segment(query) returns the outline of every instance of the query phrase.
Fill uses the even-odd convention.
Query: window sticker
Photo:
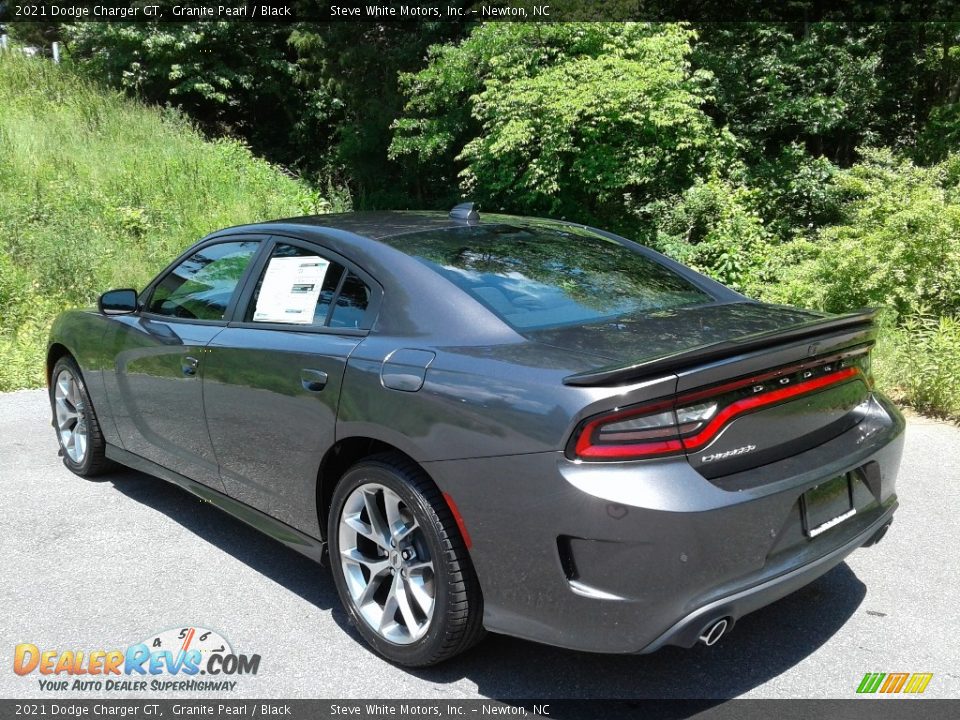
[[[313,324],[315,310],[325,276],[330,262],[318,256],[300,256],[298,257],[275,257],[270,259],[259,293],[253,318],[253,322],[273,322],[303,324]]]

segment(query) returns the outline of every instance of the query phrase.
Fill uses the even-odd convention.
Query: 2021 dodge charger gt
[[[349,616],[369,643],[386,658],[412,666],[442,661],[478,642],[485,630],[586,651],[631,653],[717,641],[740,617],[801,587],[884,534],[897,506],[895,483],[903,442],[904,418],[872,384],[869,359],[876,332],[870,311],[841,316],[758,303],[629,240],[581,224],[484,214],[465,204],[449,212],[346,214],[289,219],[217,231],[188,249],[142,291],[116,290],[103,294],[97,310],[65,312],[52,327],[47,368],[54,420],[65,465],[80,476],[95,475],[119,463],[176,483],[310,557],[330,556],[335,584]]]

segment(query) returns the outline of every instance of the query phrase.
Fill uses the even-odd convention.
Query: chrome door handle
[[[190,356],[186,356],[182,358],[181,365],[181,370],[184,375],[190,377],[196,375],[197,369],[199,362],[197,358]]]
[[[300,374],[301,384],[304,389],[311,392],[317,392],[321,391],[325,388],[328,378],[327,372],[313,369],[302,369]]]

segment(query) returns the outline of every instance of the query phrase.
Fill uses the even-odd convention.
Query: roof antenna
[[[457,220],[464,220],[470,223],[474,223],[479,222],[480,218],[478,210],[476,208],[476,204],[472,202],[457,204],[449,213],[449,218]]]

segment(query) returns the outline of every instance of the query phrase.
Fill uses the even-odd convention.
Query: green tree
[[[296,159],[299,150],[289,144],[290,134],[299,117],[302,91],[295,83],[295,54],[288,44],[289,27],[262,23],[239,23],[224,21],[176,24],[81,23],[66,27],[72,57],[92,76],[152,102],[179,107],[209,133],[242,136],[257,150],[288,164]]]
[[[741,139],[751,160],[761,156],[776,157],[785,146],[799,142],[806,145],[810,153],[848,164],[853,160],[853,148],[876,135],[877,107],[881,92],[879,45],[884,31],[882,26],[832,23],[780,24],[741,23],[737,24],[707,24],[699,28],[701,37],[694,54],[695,63],[713,74],[711,114]]]
[[[939,22],[883,23],[816,22],[812,23],[708,23],[696,26],[700,36],[693,57],[695,65],[710,71],[715,78],[708,112],[740,138],[752,163],[761,157],[773,160],[789,145],[802,144],[812,156],[823,156],[844,167],[857,161],[857,147],[886,145],[925,159],[942,159],[960,136],[960,24]]]
[[[420,68],[428,46],[460,36],[464,26],[445,22],[401,23],[365,23],[304,24],[293,31],[289,40],[297,55],[297,80],[306,97],[300,106],[295,140],[301,149],[302,165],[336,174],[349,182],[359,208],[424,206],[433,203],[438,196],[445,201],[451,197],[444,187],[422,182],[422,175],[407,162],[390,160],[387,156],[391,125],[402,109],[403,97],[398,86],[398,75]]]
[[[441,171],[440,180],[457,169],[463,194],[493,207],[528,213],[544,213],[602,222],[618,227],[636,227],[649,200],[686,188],[715,155],[720,136],[702,110],[708,76],[692,71],[689,58],[695,34],[683,25],[620,23],[490,23],[478,27],[462,43],[432,47],[426,69],[401,77],[408,101],[389,150],[392,158],[414,157],[425,170]]]

